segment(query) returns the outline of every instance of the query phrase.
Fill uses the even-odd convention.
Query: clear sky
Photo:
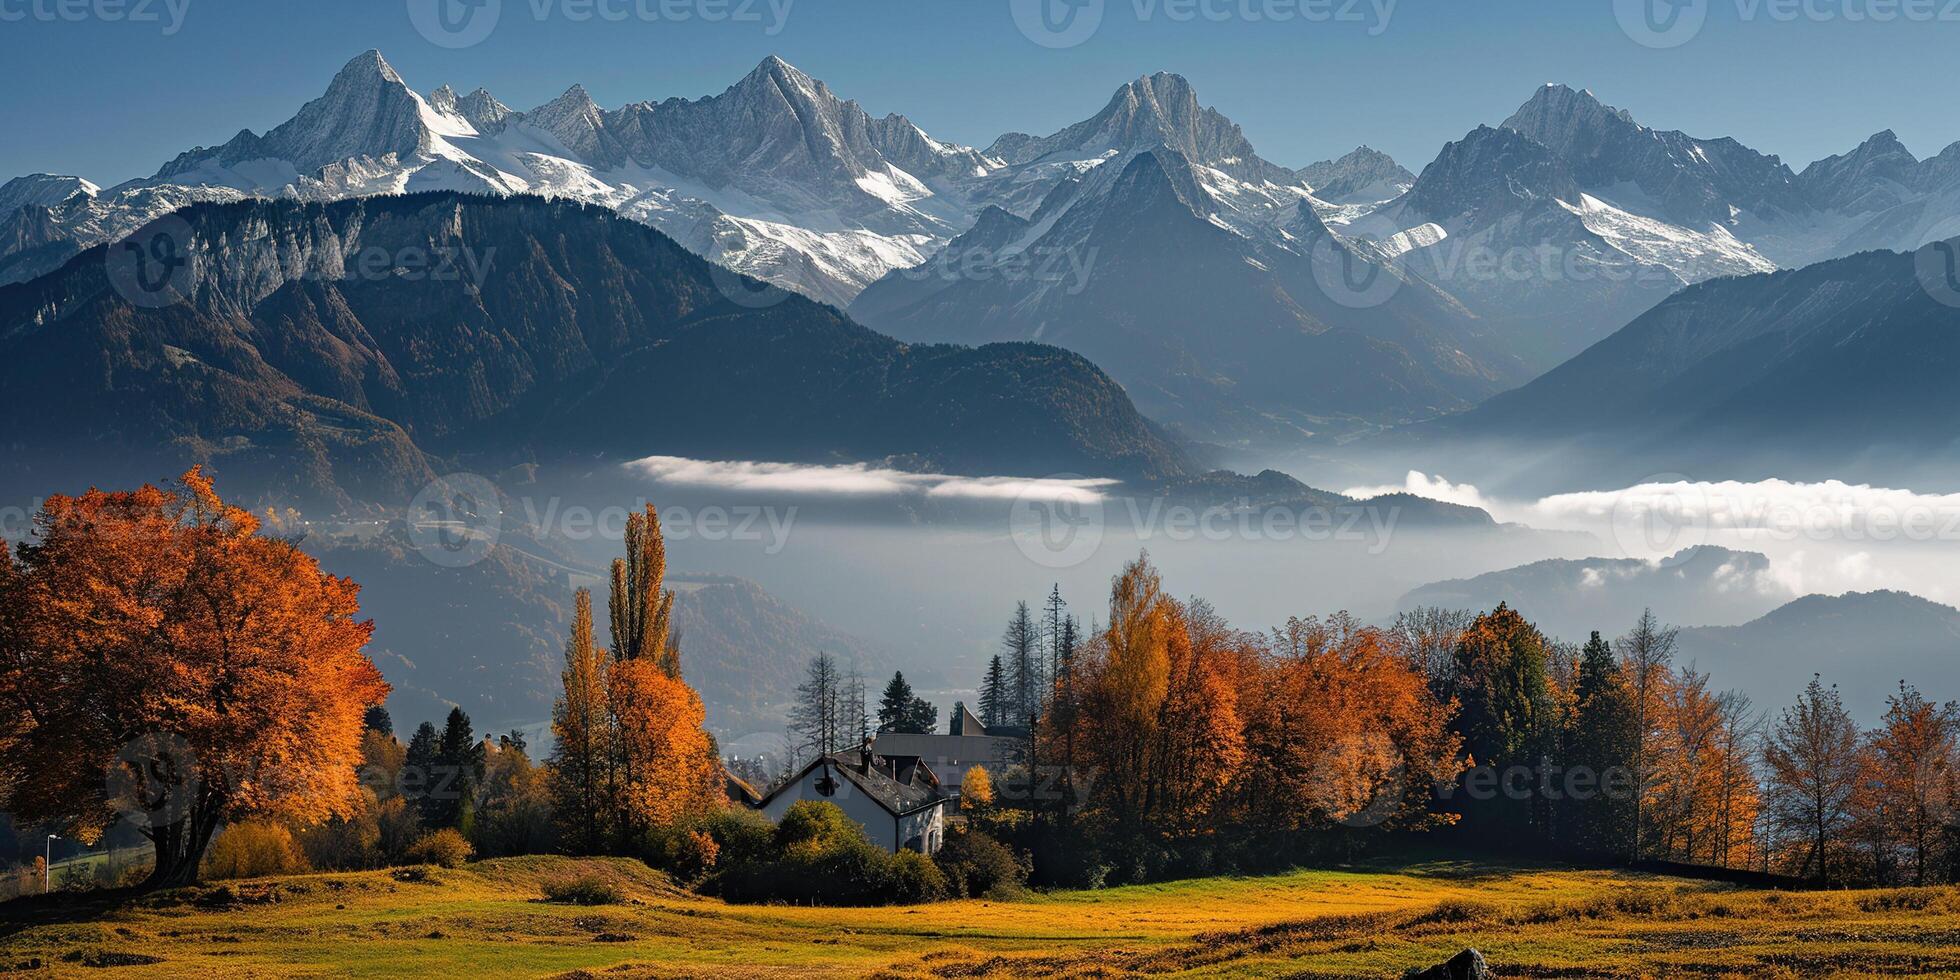
[[[1039,17],[1035,0],[0,0],[0,178],[36,171],[77,173],[105,184],[152,172],[178,151],[283,122],[354,54],[376,47],[422,92],[446,82],[463,92],[482,85],[517,109],[534,107],[581,81],[602,105],[718,92],[774,52],[876,113],[902,111],[936,137],[983,146],[1004,130],[1048,132],[1094,113],[1120,83],[1150,71],[1171,70],[1191,78],[1202,100],[1239,122],[1264,157],[1295,167],[1369,143],[1418,171],[1441,146],[1479,123],[1497,123],[1547,80],[1585,87],[1649,125],[1736,139],[1799,166],[1890,127],[1922,158],[1960,138],[1960,100],[1953,96],[1960,13],[1953,0],[1680,0],[1554,0],[1048,0],[1086,5],[1030,24],[1098,25],[1073,47],[1042,47],[1017,25],[1015,13]],[[412,23],[411,12],[436,13],[441,3],[464,33],[432,33],[453,43],[497,18],[480,44],[441,46]],[[1686,43],[1663,49],[1640,44],[1631,35],[1706,18],[1699,30],[1645,37]],[[1651,3],[1658,18],[1623,30],[1623,13]]]

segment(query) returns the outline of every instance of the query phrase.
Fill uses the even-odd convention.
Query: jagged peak
[[[775,54],[771,54],[764,58],[755,68],[729,89],[731,92],[753,88],[762,85],[778,88],[804,89],[814,92],[824,89],[822,83]]]
[[[335,81],[350,79],[376,78],[394,84],[404,84],[402,78],[386,60],[378,49],[368,49],[348,61],[336,75]]]
[[[451,86],[444,84],[428,94],[427,100],[431,106],[439,110],[453,112],[457,107],[458,96]]]
[[[1401,169],[1399,164],[1388,154],[1363,144],[1337,158],[1321,160],[1301,169],[1302,173],[1315,170],[1344,169],[1362,165],[1374,167]]]
[[[1187,79],[1175,73],[1161,71],[1141,76],[1118,89],[1111,99],[1109,109],[1119,109],[1126,106],[1157,105],[1172,101],[1196,103],[1196,92]]]
[[[1869,136],[1854,152],[1870,153],[1903,154],[1917,162],[1917,159],[1903,143],[1892,129],[1888,128]]]
[[[771,53],[762,59],[751,72],[751,76],[790,74],[808,77],[805,73],[778,55]]]
[[[1542,136],[1544,123],[1556,122],[1566,125],[1604,118],[1639,127],[1631,112],[1600,102],[1590,88],[1573,88],[1561,82],[1548,82],[1538,90],[1503,123],[1503,127]]]
[[[573,83],[561,95],[532,111],[539,112],[550,110],[582,110],[588,108],[597,108],[597,103],[580,83]]]

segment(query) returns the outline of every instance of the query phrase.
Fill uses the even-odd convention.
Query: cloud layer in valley
[[[862,464],[821,465],[775,462],[701,460],[669,456],[651,456],[626,464],[631,471],[672,486],[757,493],[851,497],[916,496],[944,499],[995,500],[1027,500],[1087,502],[1104,499],[1106,489],[1119,481],[1109,479],[1032,478],[1001,476],[963,476],[905,471]]]
[[[1411,471],[1401,485],[1357,487],[1344,492],[1357,498],[1404,491],[1488,510],[1496,519],[1542,529],[1586,532],[1601,541],[1601,557],[1638,558],[1662,565],[1699,544],[1762,552],[1772,559],[1770,578],[1754,584],[1797,593],[1894,588],[1949,602],[1960,600],[1960,584],[1943,572],[1960,553],[1960,496],[1831,481],[1807,483],[1782,480],[1706,482],[1661,478],[1617,490],[1576,492],[1519,500],[1488,496],[1472,485],[1454,483],[1441,476]]]

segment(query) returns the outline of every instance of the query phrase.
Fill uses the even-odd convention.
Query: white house
[[[958,705],[950,716],[947,734],[886,732],[877,734],[871,748],[878,754],[901,757],[915,757],[924,761],[938,777],[944,791],[956,796],[965,773],[973,766],[983,766],[997,779],[1008,767],[1025,763],[1026,729],[988,729],[963,705]]]
[[[863,827],[872,842],[891,851],[907,848],[929,855],[936,853],[943,840],[951,800],[943,794],[932,769],[915,757],[895,757],[862,749],[821,756],[761,800],[759,808],[771,821],[779,821],[792,804],[804,800],[830,801]]]

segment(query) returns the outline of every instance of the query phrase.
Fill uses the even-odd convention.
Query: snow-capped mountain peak
[[[582,85],[575,83],[558,97],[524,114],[524,121],[535,128],[553,136],[566,148],[586,160],[605,168],[618,165],[621,161],[604,146],[605,119],[601,109]]]
[[[0,218],[4,218],[23,207],[34,206],[51,208],[78,195],[93,199],[101,190],[92,182],[73,176],[38,173],[21,176],[0,184]]]
[[[1309,185],[1317,199],[1334,204],[1361,204],[1387,201],[1406,191],[1416,178],[1387,154],[1362,145],[1338,159],[1320,161],[1294,172]]]
[[[1642,129],[1628,111],[1605,105],[1589,90],[1576,90],[1563,84],[1549,83],[1541,88],[1508,119],[1500,126],[1528,135],[1563,156],[1585,151],[1609,134]]]
[[[1120,87],[1097,115],[1040,139],[1019,133],[1004,134],[986,153],[1015,165],[1049,161],[1100,161],[1162,144],[1196,164],[1220,170],[1239,180],[1288,184],[1296,181],[1291,172],[1259,158],[1237,124],[1214,109],[1202,106],[1192,85],[1182,76],[1165,71],[1143,76]]]
[[[221,184],[251,190],[274,189],[290,180],[351,159],[413,156],[429,147],[429,133],[422,123],[425,103],[377,51],[370,50],[353,58],[338,72],[321,97],[306,104],[292,119],[259,137],[247,129],[216,150],[196,149],[180,156],[159,170],[154,180]],[[274,167],[240,171],[240,166],[260,161],[273,162]]]

